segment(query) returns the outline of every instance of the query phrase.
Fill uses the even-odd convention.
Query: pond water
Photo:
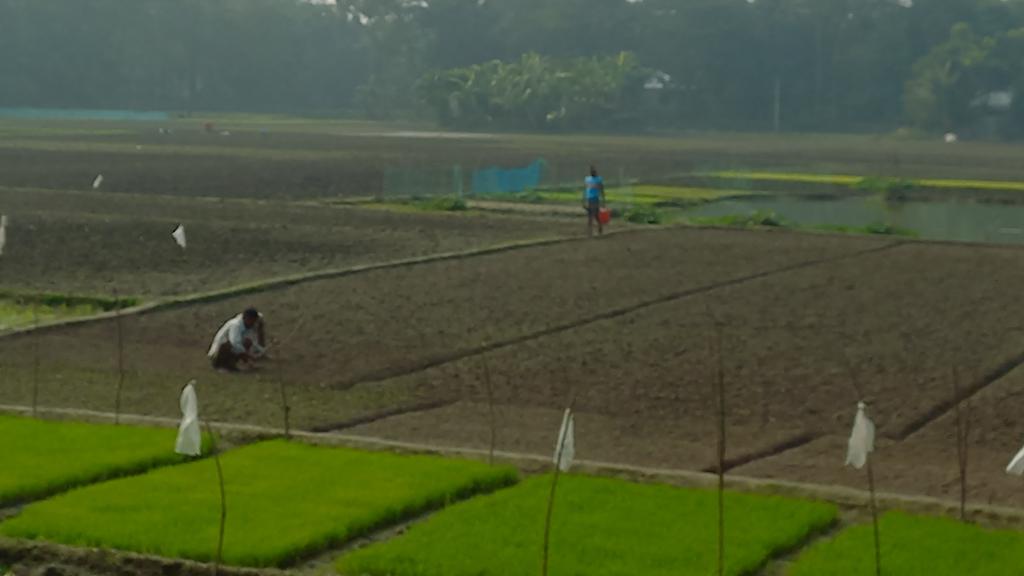
[[[861,227],[873,224],[886,224],[915,231],[920,238],[972,242],[1024,243],[1024,205],[1014,205],[981,203],[964,200],[951,200],[886,202],[875,196],[855,196],[829,198],[783,195],[745,197],[712,202],[686,211],[686,216],[701,217],[716,217],[751,214],[758,211],[772,212],[785,221],[801,226],[831,225]]]

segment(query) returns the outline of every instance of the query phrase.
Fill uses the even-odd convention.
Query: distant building
[[[644,90],[658,91],[666,89],[672,80],[670,75],[661,71],[655,71],[644,84]]]
[[[1001,113],[1009,111],[1013,105],[1014,97],[1014,92],[1011,90],[1002,90],[998,91],[993,91],[976,97],[971,103],[971,108],[981,108],[988,112],[995,113]]]
[[[983,138],[994,138],[1002,136],[1006,133],[1004,124],[1007,122],[1014,104],[1015,96],[1013,90],[997,90],[978,96],[971,101],[970,106],[975,120],[970,128],[970,132],[973,136]]]

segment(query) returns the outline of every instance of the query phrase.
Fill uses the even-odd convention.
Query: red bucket
[[[611,211],[606,208],[601,208],[598,213],[598,221],[602,224],[606,224],[610,223],[611,219]]]

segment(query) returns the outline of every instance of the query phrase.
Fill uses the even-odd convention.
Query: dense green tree
[[[0,106],[185,109],[297,110],[347,107],[355,89],[365,78],[364,66],[357,50],[365,29],[336,8],[285,0],[0,0]]]
[[[915,64],[913,76],[907,85],[906,102],[908,113],[917,126],[928,129],[957,130],[970,124],[974,101],[994,88],[992,82],[995,75],[991,65],[990,55],[996,41],[990,37],[978,37],[966,23],[960,23],[954,26],[947,41],[935,47],[930,53]]]
[[[436,78],[432,90],[452,86],[451,103],[494,118],[491,124],[518,127],[503,111],[514,90],[491,103],[480,100],[487,91],[467,91],[464,75],[521,69],[543,68],[573,60],[593,62],[633,53],[637,69],[656,70],[670,77],[661,91],[633,94],[600,106],[605,128],[642,129],[649,127],[695,129],[834,131],[891,130],[907,124],[926,130],[963,129],[988,113],[1006,136],[1024,133],[1024,63],[1019,30],[1024,28],[1024,0],[335,0],[0,0],[0,106],[164,109],[168,110],[347,111],[383,118],[428,113],[452,122],[437,93],[421,99],[416,83],[429,72]],[[587,109],[576,95],[559,122],[547,122],[548,114],[561,115],[561,101],[550,93],[568,94],[572,87],[541,82],[521,108],[531,110],[521,126],[568,129],[596,122],[575,117],[573,110]],[[1022,94],[1003,115],[971,105],[986,90]],[[594,79],[577,76],[572,86],[583,86]],[[657,99],[657,115],[647,113]]]
[[[620,116],[622,110],[638,109],[638,95],[650,73],[639,66],[633,54],[625,53],[610,57],[572,58],[555,59],[532,53],[524,55],[516,62],[506,63],[496,60],[479,65],[436,72],[426,75],[418,84],[418,93],[435,111],[444,124],[460,127],[477,128],[481,127],[526,128],[540,130],[590,129],[607,128],[622,120]]]

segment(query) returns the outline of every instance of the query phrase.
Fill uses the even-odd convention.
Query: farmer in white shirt
[[[266,346],[263,316],[254,308],[249,308],[242,313],[229,320],[219,329],[214,338],[208,353],[215,369],[233,372],[238,371],[238,361],[251,362],[264,356]]]

